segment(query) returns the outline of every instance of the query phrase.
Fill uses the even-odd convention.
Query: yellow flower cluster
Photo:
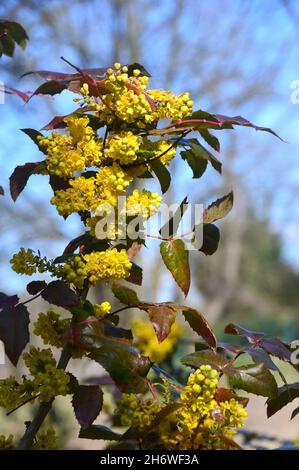
[[[97,304],[94,305],[95,316],[98,317],[102,317],[110,313],[111,311],[111,305],[108,301],[104,301],[103,303]]]
[[[40,431],[37,435],[35,440],[31,448],[33,450],[56,450],[57,448],[57,440],[55,431],[53,427],[51,427],[44,431]]]
[[[146,442],[147,446],[155,448],[182,450],[213,449],[225,448],[227,444],[226,440],[233,438],[236,429],[242,426],[247,414],[242,404],[235,398],[221,400],[216,394],[218,382],[217,372],[208,365],[203,365],[189,376],[187,384],[180,396],[180,402],[183,406],[167,416],[157,426],[155,430],[157,442]],[[158,401],[148,400],[143,400],[132,394],[128,395],[124,394],[118,403],[115,412],[116,416],[120,417],[121,424],[125,426],[133,426],[142,432],[151,424],[157,414],[162,408]]]
[[[140,351],[149,357],[151,361],[157,363],[161,362],[171,353],[175,346],[179,337],[183,336],[183,329],[176,321],[172,326],[170,334],[160,343],[158,343],[157,337],[152,325],[149,321],[140,319],[139,317],[132,318],[132,329],[137,340],[137,345]]]
[[[122,394],[121,398],[118,402],[115,412],[116,416],[119,416],[120,418],[121,425],[131,427],[135,427],[142,431],[150,425],[159,411],[160,411],[163,405],[150,399],[148,400],[144,400],[137,398],[137,396],[133,394]]]
[[[40,260],[39,256],[35,255],[34,251],[31,249],[27,249],[21,248],[19,252],[13,256],[10,261],[12,268],[16,273],[23,274],[31,275],[37,272],[37,265],[39,268],[39,272],[43,272],[42,269],[42,265],[39,266]]]
[[[96,177],[85,178],[84,176],[69,181],[71,188],[64,190],[57,190],[54,196],[51,200],[51,204],[55,205],[60,215],[67,216],[74,212],[87,211],[96,211],[97,207],[101,205],[107,205],[116,206],[118,196],[125,193],[126,190],[133,178],[127,174],[115,163],[110,167],[104,167],[97,173]]]
[[[87,280],[93,285],[98,285],[101,281],[112,282],[119,279],[128,277],[132,264],[129,260],[125,248],[119,251],[115,248],[101,252],[94,252],[81,256],[76,256],[67,261],[64,267],[64,270],[67,280],[78,288],[82,288],[85,280]]]
[[[108,139],[107,144],[105,150],[105,157],[124,165],[132,163],[137,157],[137,153],[139,149],[140,145],[142,141],[142,137],[134,134],[130,131],[124,131]]]
[[[133,123],[141,129],[152,123],[164,118],[171,119],[180,119],[188,115],[192,112],[193,102],[191,101],[188,93],[177,95],[170,91],[158,90],[146,90],[149,79],[141,74],[138,69],[134,70],[132,78],[128,76],[128,70],[126,66],[122,67],[117,62],[112,69],[108,69],[107,74],[106,87],[109,93],[105,95],[103,104],[99,111],[100,118],[111,125],[117,119],[129,124]]]
[[[164,140],[151,140],[145,137],[140,148],[139,155],[141,160],[147,161],[153,159],[157,159],[159,155],[162,155],[159,160],[165,165],[168,165],[172,160],[176,154],[176,150],[172,142]],[[134,169],[130,169],[131,172]]]
[[[0,450],[14,450],[15,446],[14,445],[13,439],[13,435],[10,435],[7,437],[3,435],[0,435]]]
[[[152,193],[146,190],[139,191],[138,189],[134,189],[132,195],[127,197],[127,206],[126,211],[128,216],[141,216],[146,219],[155,214],[158,210],[162,201],[162,197],[156,193]]]
[[[62,348],[65,342],[64,337],[65,334],[70,325],[70,319],[61,319],[61,314],[57,311],[51,308],[47,313],[39,313],[38,318],[34,324],[34,328],[33,333],[38,336],[40,336],[45,344],[49,344],[58,348]]]
[[[154,114],[154,117],[156,114],[156,119],[164,119],[162,118],[172,119],[176,120],[184,118],[192,113],[193,103],[190,99],[190,93],[183,93],[179,95],[174,94],[172,91],[167,91],[159,89],[154,90],[148,90],[148,94],[154,99],[157,105],[157,108]]]
[[[56,368],[56,362],[50,349],[46,349],[42,350],[38,348],[31,347],[29,352],[23,354],[24,361],[34,379],[31,382],[33,388],[39,395],[39,401],[44,402],[50,401],[54,397],[58,395],[67,395],[69,392],[69,384],[70,378],[68,374],[63,370]]]
[[[65,178],[72,178],[75,172],[81,172],[87,167],[101,164],[102,154],[102,142],[93,130],[89,125],[89,118],[86,116],[80,118],[72,116],[65,119],[69,131],[69,135],[52,132],[49,137],[39,137],[39,143],[47,154],[46,162],[49,173]]]

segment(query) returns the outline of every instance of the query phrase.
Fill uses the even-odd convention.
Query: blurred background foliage
[[[221,133],[223,172],[221,177],[209,169],[202,180],[191,180],[191,173],[181,161],[173,161],[174,190],[167,192],[167,201],[179,203],[187,193],[191,202],[207,203],[233,189],[235,194],[235,206],[228,218],[220,224],[221,238],[219,251],[210,258],[191,254],[193,281],[187,304],[199,308],[213,325],[220,336],[224,325],[232,321],[241,323],[244,327],[263,330],[289,340],[299,338],[298,308],[299,302],[299,204],[297,199],[299,178],[298,106],[291,103],[291,82],[299,78],[299,58],[298,35],[299,4],[294,0],[216,0],[209,1],[175,0],[39,0],[10,0],[0,4],[0,17],[18,21],[24,26],[30,38],[26,51],[17,50],[14,59],[1,58],[1,81],[22,90],[35,89],[39,83],[35,78],[18,79],[21,74],[31,70],[42,69],[73,72],[58,58],[62,56],[82,67],[108,66],[117,61],[123,63],[140,62],[152,73],[152,87],[163,87],[177,92],[190,91],[196,108],[229,115],[242,115],[256,124],[274,128],[287,143],[280,142],[272,136],[245,129]],[[34,176],[16,205],[9,199],[8,178],[15,165],[38,159],[38,153],[28,138],[18,130],[23,127],[40,128],[56,114],[63,114],[74,108],[71,99],[65,92],[56,99],[35,97],[25,106],[18,98],[9,96],[1,107],[0,150],[0,184],[5,188],[5,197],[1,197],[0,290],[12,293],[23,291],[28,280],[10,272],[8,259],[22,246],[39,249],[50,257],[60,253],[69,239],[81,233],[80,222],[71,216],[67,222],[60,219],[48,202],[51,193],[42,177]],[[144,265],[145,286],[140,290],[143,300],[179,300],[182,296],[161,263],[157,243],[150,242],[151,257],[144,248],[137,262]],[[94,291],[95,298],[106,298],[104,291]],[[151,181],[146,188],[158,190],[158,186]]]

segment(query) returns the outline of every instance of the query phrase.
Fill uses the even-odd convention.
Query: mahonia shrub
[[[158,211],[164,194],[171,184],[170,163],[177,155],[191,167],[193,178],[201,178],[208,165],[221,174],[222,164],[214,154],[220,150],[219,140],[213,132],[243,126],[274,133],[271,129],[258,127],[241,117],[229,117],[196,110],[188,92],[178,93],[149,87],[150,76],[141,64],[122,65],[116,62],[112,68],[84,70],[70,64],[76,71],[72,74],[39,71],[35,73],[47,80],[31,96],[54,95],[65,90],[75,94],[76,110],[67,116],[56,116],[43,129],[43,133],[28,128],[22,130],[35,142],[44,159],[18,166],[10,177],[11,196],[15,202],[31,175],[38,174],[48,178],[53,194],[50,202],[64,219],[76,213],[82,222],[82,234],[69,242],[63,253],[53,260],[29,247],[23,247],[11,258],[11,267],[17,274],[31,276],[47,273],[47,281],[34,278],[26,287],[30,298],[23,303],[17,295],[0,294],[0,336],[9,359],[15,367],[22,356],[27,371],[20,378],[10,376],[0,381],[0,406],[11,412],[22,406],[36,404],[33,420],[25,423],[24,436],[18,441],[17,436],[0,436],[1,449],[51,449],[57,447],[54,429],[42,425],[57,396],[69,396],[80,427],[79,437],[110,441],[109,448],[153,449],[240,449],[234,437],[246,419],[247,397],[237,395],[237,389],[266,397],[269,417],[299,394],[295,384],[287,384],[272,355],[291,364],[291,346],[280,340],[230,323],[224,332],[243,338],[243,343],[219,343],[206,318],[196,309],[169,301],[159,303],[142,301],[130,284],[142,285],[142,269],[133,260],[145,243],[144,223]],[[195,250],[189,251],[183,236],[178,233],[178,223],[183,216],[187,197],[154,238],[160,243],[161,258],[186,297],[190,286],[189,254],[212,255],[217,249],[220,237],[216,222],[232,209],[233,193],[219,198],[205,209],[200,224],[203,237],[201,246],[195,246],[195,227],[190,236]],[[97,362],[111,378],[103,382],[115,398],[110,420],[117,431],[95,423],[103,407],[103,391],[100,385],[80,383],[68,366],[70,358]],[[181,358],[182,380],[174,370],[164,370],[163,365],[185,334],[190,338],[190,327],[194,334],[194,351]],[[49,307],[37,315],[31,335],[40,337],[45,346],[41,349],[30,345],[28,302],[39,297],[49,303]],[[110,288],[120,306],[115,307],[104,297],[93,304],[88,298],[90,287],[103,285]],[[161,188],[159,194],[144,188],[138,190],[134,182],[144,182],[153,177],[159,181]],[[135,313],[130,330],[121,326],[123,312],[132,309]],[[135,217],[138,221],[136,238],[128,228]],[[62,350],[57,362],[51,348]],[[275,371],[285,384],[278,388]],[[135,310],[144,312],[148,319],[137,315]],[[241,365],[236,361],[242,354],[245,358]],[[104,225],[106,237],[101,236]]]

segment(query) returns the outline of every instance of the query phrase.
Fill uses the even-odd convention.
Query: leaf
[[[198,250],[206,255],[211,255],[215,253],[217,251],[220,239],[220,233],[219,228],[212,224],[205,224],[207,225],[203,225],[203,242],[201,248]]]
[[[134,263],[135,262],[132,262],[132,266],[130,270],[130,274],[128,278],[126,278],[126,281],[140,286],[142,285],[143,275],[142,268]]]
[[[80,300],[77,294],[71,289],[62,281],[56,280],[49,283],[47,287],[43,290],[41,295],[48,303],[67,308],[69,307],[73,307],[79,304]]]
[[[196,310],[189,307],[185,307],[181,306],[180,308],[185,319],[189,324],[191,328],[207,342],[211,347],[215,348],[217,343],[216,338],[211,327],[203,315]]]
[[[187,196],[186,196],[181,203],[170,219],[163,225],[159,231],[160,235],[164,238],[168,238],[174,235],[177,231],[181,220],[188,207],[188,201]]]
[[[47,287],[47,283],[44,281],[31,281],[27,286],[27,292],[31,295],[35,295],[43,290]]]
[[[267,397],[271,397],[277,395],[277,385],[274,377],[270,371],[262,364],[257,364],[253,365],[249,364],[251,365],[246,365],[239,368],[235,368],[231,367],[223,369],[223,372],[229,375],[229,380],[230,386],[234,389],[239,389],[244,390],[250,393]]]
[[[0,195],[3,196],[4,196],[4,189],[1,185],[0,187]]]
[[[97,385],[79,385],[76,389],[72,400],[72,404],[74,409],[75,415],[79,423],[83,429],[88,428],[92,424],[99,414],[102,408],[103,404],[103,393],[101,388]]]
[[[4,308],[0,313],[0,338],[3,342],[5,347],[5,352],[12,363],[16,366],[18,362],[19,357],[29,341],[29,313],[27,309],[23,304],[16,305],[18,306]]]
[[[207,129],[203,129],[199,131],[199,132],[201,136],[215,151],[220,152],[220,145],[219,141],[216,136],[212,135]]]
[[[270,133],[275,136],[282,140],[272,129],[265,127],[256,126],[256,125],[251,123],[251,122],[240,116],[229,117],[223,115],[217,114],[213,116],[217,119],[217,120],[220,124],[221,122],[222,127],[229,125],[236,125],[254,128],[257,131],[262,131]]]
[[[10,189],[11,197],[15,202],[19,195],[22,192],[26,185],[30,176],[34,174],[44,174],[46,169],[45,162],[35,162],[33,163],[26,163],[25,165],[17,166],[10,177]]]
[[[81,235],[70,241],[66,247],[63,252],[64,256],[66,254],[73,254],[75,250],[81,246],[81,245],[85,245],[89,240],[90,242],[91,237],[89,233],[85,233]]]
[[[148,389],[144,378],[147,374],[151,366],[149,358],[145,356],[140,355],[137,350],[130,345],[114,341],[106,344],[99,349],[94,351],[89,354],[89,357],[99,363],[109,374],[119,389],[124,393],[143,393]]]
[[[186,366],[192,367],[198,369],[202,365],[208,364],[212,367],[217,370],[221,370],[222,366],[224,366],[227,362],[226,356],[224,352],[219,352],[209,349],[204,350],[189,354],[185,356],[181,360],[182,364]]]
[[[230,192],[230,193],[218,199],[214,202],[206,209],[205,210],[203,214],[203,223],[206,224],[210,224],[221,218],[222,218],[228,214],[232,208],[233,204],[233,192]]]
[[[269,354],[262,349],[260,348],[251,347],[244,349],[244,352],[248,353],[254,361],[261,363],[263,363],[268,369],[276,371],[279,371],[278,367],[275,364],[270,357]]]
[[[16,22],[12,21],[4,20],[0,20],[0,32],[4,31],[10,35],[10,36],[20,47],[24,48],[26,44],[26,42],[29,38],[23,26]]]
[[[114,441],[118,441],[122,440],[122,435],[118,433],[116,433],[107,427],[102,425],[93,425],[85,429],[81,429],[79,434],[79,438],[92,439],[101,440]]]
[[[43,137],[43,134],[38,131],[34,130],[36,129],[26,128],[22,128],[24,129],[19,129],[24,133],[36,144],[40,151],[44,152],[44,148],[40,143],[38,137]]]
[[[299,398],[299,382],[285,385],[278,389],[277,396],[271,397],[267,400],[267,417],[269,418],[272,416],[289,403],[293,401],[294,399]]]
[[[151,423],[149,427],[145,429],[145,432],[143,436],[150,433],[151,431],[155,431],[161,423],[165,422],[165,418],[174,413],[183,407],[183,404],[174,402],[168,404],[161,409],[157,414],[154,419]]]
[[[68,88],[67,84],[59,82],[55,80],[51,80],[44,83],[37,88],[30,97],[30,100],[33,96],[41,94],[45,95],[49,95],[53,96],[53,95],[61,93],[63,91]]]
[[[150,166],[152,170],[153,170],[159,181],[161,186],[162,193],[164,194],[168,189],[170,185],[171,179],[170,173],[166,167],[159,159],[153,160],[155,161],[150,162]]]
[[[11,295],[11,296],[4,293],[0,292],[0,309],[10,307],[14,307],[19,301],[19,297],[16,295]]]
[[[135,291],[120,284],[116,283],[115,282],[112,286],[112,291],[116,298],[122,303],[128,306],[137,306],[141,303]]]
[[[176,312],[175,307],[167,303],[153,304],[149,304],[143,303],[138,307],[144,310],[149,314],[149,318],[151,322],[156,333],[157,339],[160,344],[170,333],[171,329],[176,317]]]
[[[180,239],[176,239],[160,243],[160,250],[162,258],[166,266],[171,273],[176,282],[183,292],[187,296],[190,286],[190,277],[189,258],[189,254],[188,250],[186,250],[184,242]]]
[[[200,178],[205,171],[208,161],[216,171],[221,174],[222,170],[222,163],[208,150],[196,139],[187,139],[188,144],[191,149],[181,152],[181,157],[187,161],[194,173],[193,178]]]
[[[263,338],[260,342],[259,344],[261,348],[262,348],[268,353],[272,355],[277,357],[282,360],[289,361],[291,360],[291,352],[283,342],[277,338]]]
[[[198,148],[191,148],[191,149],[183,151],[180,154],[183,159],[187,162],[193,173],[193,177],[194,179],[199,178],[203,175],[207,168],[208,164],[208,160],[202,157],[201,153]]]
[[[299,407],[298,407],[292,412],[291,419],[291,420],[295,418],[299,413]]]
[[[245,337],[253,342],[259,341],[261,338],[265,337],[265,333],[253,331],[231,323],[226,326],[224,331],[226,334],[230,334]]]

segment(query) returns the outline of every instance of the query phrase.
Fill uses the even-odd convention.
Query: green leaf
[[[278,391],[277,396],[271,397],[267,400],[267,413],[268,419],[289,403],[293,401],[294,399],[299,398],[299,382],[290,384],[279,387]]]
[[[193,146],[188,150],[182,151],[180,154],[183,159],[183,160],[188,161],[187,162],[191,169],[193,173],[193,177],[194,179],[199,178],[203,175],[206,170],[208,164],[208,160],[202,156],[202,150],[198,147],[193,147]]]
[[[162,193],[165,193],[168,189],[170,185],[171,179],[170,173],[166,167],[159,159],[157,159],[151,162],[150,161],[150,166],[152,170],[153,170],[159,181],[161,186]]]
[[[72,403],[75,415],[79,423],[83,429],[88,428],[92,424],[99,414],[102,408],[103,402],[103,393],[101,388],[97,385],[79,385],[76,389],[72,399]]]
[[[230,193],[218,199],[210,205],[205,210],[203,214],[203,223],[206,224],[210,224],[221,218],[222,218],[228,214],[232,208],[233,204],[233,192],[230,192]]]
[[[186,296],[188,294],[190,286],[190,277],[189,258],[189,254],[188,250],[186,250],[184,242],[180,239],[176,239],[165,242],[162,242],[160,246],[160,250],[162,258],[166,266],[171,273],[179,287],[180,287]]]
[[[229,377],[229,381],[230,385],[233,389],[239,389],[244,390],[250,393],[267,397],[274,397],[277,393],[277,384],[274,377],[270,371],[262,364],[257,364],[253,365],[251,364],[237,368],[230,367],[223,370]]]
[[[91,439],[100,440],[114,441],[118,441],[122,440],[122,435],[118,433],[116,433],[107,427],[102,425],[93,425],[85,429],[81,429],[79,434],[79,438]]]
[[[0,338],[3,342],[5,347],[5,352],[12,363],[16,366],[18,362],[19,357],[29,341],[29,313],[25,305],[19,303],[18,305],[5,308],[0,311]]]
[[[220,150],[220,145],[219,141],[216,136],[212,135],[207,129],[201,129],[203,130],[199,130],[199,132],[201,136],[215,151],[219,152]]]
[[[175,307],[171,304],[167,303],[161,303],[151,304],[143,303],[138,307],[145,311],[149,314],[149,318],[152,324],[157,336],[158,342],[161,343],[169,334],[176,317],[176,311]]]
[[[151,366],[151,363],[148,357],[140,355],[136,349],[127,344],[115,341],[107,341],[106,345],[102,346],[101,348],[90,353],[89,357],[99,363],[109,374],[121,392],[126,393],[143,393],[148,389],[144,378],[145,378]]]
[[[141,303],[135,291],[129,288],[115,282],[112,286],[112,291],[116,298],[122,303],[128,306],[137,306]]]
[[[221,369],[228,361],[224,352],[223,351],[217,352],[209,349],[204,350],[189,354],[185,356],[181,359],[182,364],[186,366],[192,367],[198,369],[202,365],[208,364],[212,367],[217,370],[221,370]]]
[[[185,319],[189,324],[191,328],[207,342],[211,347],[215,348],[217,343],[216,338],[211,327],[203,315],[196,310],[189,307],[180,306],[180,308]]]
[[[163,225],[159,231],[160,235],[164,238],[168,238],[174,235],[177,231],[181,220],[188,207],[188,202],[187,195],[182,201],[181,203],[170,219]]]
[[[204,253],[206,255],[211,255],[215,253],[217,251],[220,239],[220,233],[219,228],[212,224],[205,224],[207,225],[203,225],[203,243],[199,251]]]

